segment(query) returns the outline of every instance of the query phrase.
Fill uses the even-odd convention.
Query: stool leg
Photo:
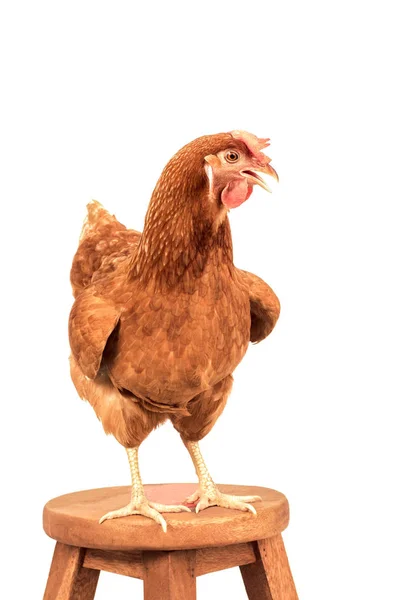
[[[298,600],[297,594],[291,573],[281,534],[272,538],[262,540],[257,543],[260,556],[256,562],[251,564],[245,565],[240,567],[243,579],[249,600]]]
[[[144,576],[144,600],[196,600],[195,556],[195,551],[179,551],[163,552],[159,551],[151,552],[143,552]]]
[[[54,553],[49,575],[43,600],[93,600],[95,595],[96,588],[100,572],[99,570],[89,569],[82,566],[85,549],[70,546],[57,542]]]

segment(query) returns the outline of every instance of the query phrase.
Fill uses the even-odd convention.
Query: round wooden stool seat
[[[67,545],[95,549],[128,551],[141,550],[178,550],[217,546],[224,546],[273,537],[283,531],[287,527],[289,518],[289,509],[286,497],[280,492],[261,487],[233,485],[218,485],[220,491],[234,495],[259,495],[263,500],[253,504],[257,511],[257,517],[250,513],[216,507],[207,508],[199,513],[174,513],[162,514],[167,522],[167,533],[163,532],[161,527],[151,519],[137,515],[109,520],[99,525],[99,519],[106,513],[129,503],[131,487],[114,487],[82,491],[61,496],[51,500],[44,506],[43,521],[44,529],[48,536]],[[185,498],[196,490],[196,484],[162,484],[144,486],[148,499],[165,504],[181,504]]]

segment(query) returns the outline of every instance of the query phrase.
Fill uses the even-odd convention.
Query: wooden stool
[[[164,514],[169,529],[165,534],[157,523],[143,516],[132,516],[105,521],[101,526],[98,519],[108,511],[127,505],[130,498],[130,487],[116,487],[90,490],[64,495],[49,501],[44,508],[43,522],[45,532],[57,542],[43,600],[93,600],[101,570],[143,579],[145,600],[196,600],[196,576],[236,566],[240,567],[249,600],[298,600],[281,535],[288,523],[289,515],[288,503],[284,495],[274,490],[258,487],[222,485],[218,488],[225,493],[240,495],[260,495],[263,501],[255,503],[257,515],[215,507],[209,508],[199,513],[176,513]],[[196,484],[145,485],[148,499],[166,504],[179,504],[196,489]]]

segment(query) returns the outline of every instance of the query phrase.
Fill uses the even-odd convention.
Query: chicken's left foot
[[[194,463],[199,480],[199,489],[186,499],[184,503],[193,504],[197,502],[196,509],[196,513],[208,507],[216,506],[250,512],[255,515],[257,514],[255,509],[250,503],[263,500],[260,496],[238,496],[225,494],[219,491],[210,474],[206,466],[199,447],[198,442],[187,441],[183,440],[188,449]]]

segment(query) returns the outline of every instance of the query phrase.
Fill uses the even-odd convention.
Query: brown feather
[[[99,271],[111,273],[119,263],[131,255],[132,251],[138,244],[141,234],[133,230],[129,230],[107,211],[97,201],[93,201],[87,205],[88,213],[82,229],[79,247],[74,257],[70,275],[73,292],[75,297],[92,282],[93,276]]]
[[[166,415],[152,412],[144,409],[138,399],[134,400],[131,395],[127,396],[122,393],[114,386],[105,372],[100,372],[94,380],[88,380],[83,373],[72,354],[70,360],[71,378],[81,398],[89,401],[97,416],[101,421],[105,432],[113,435],[124,447],[138,447],[151,431],[166,420]]]
[[[241,270],[240,269],[239,273],[249,292],[250,299],[251,321],[250,339],[252,343],[257,343],[261,341],[271,333],[279,317],[280,311],[280,304],[279,300],[269,285],[265,283],[262,279],[251,273]]]
[[[104,350],[109,337],[117,325],[120,317],[120,311],[103,299],[96,296],[93,294],[84,292],[79,295],[74,304],[71,311],[69,321],[69,336],[72,353],[85,376],[91,379],[95,378],[99,370]]]

